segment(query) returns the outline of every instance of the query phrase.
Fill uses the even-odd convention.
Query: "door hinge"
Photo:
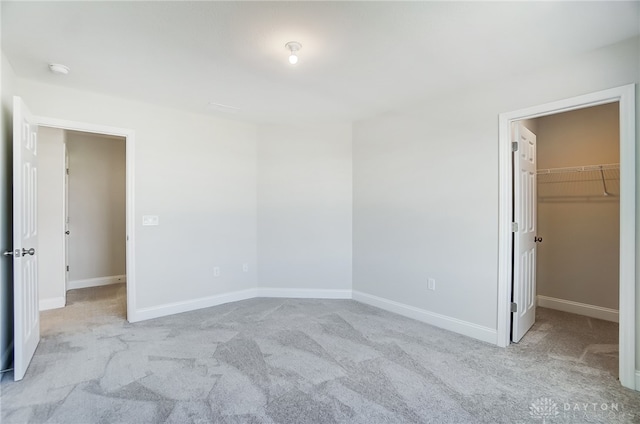
[[[519,143],[517,142],[512,142],[512,152],[517,152],[519,148]]]
[[[512,302],[511,301],[510,308],[510,312],[514,313],[518,311],[517,304],[518,303]]]
[[[69,267],[67,264],[66,269],[66,271],[69,272]]]
[[[516,222],[512,222],[511,225],[511,231],[514,232],[518,232],[519,228],[518,227],[518,223]]]
[[[66,168],[66,174],[69,175],[69,168]]]

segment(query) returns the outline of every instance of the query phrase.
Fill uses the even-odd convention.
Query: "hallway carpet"
[[[124,321],[124,285],[106,287],[71,291],[67,308],[42,313],[42,339],[24,380],[16,383],[8,372],[0,383],[1,423],[317,423],[629,423],[640,422],[640,394],[621,387],[617,379],[617,324],[540,308],[536,325],[519,344],[503,349],[349,300],[277,299],[253,299],[134,324]]]

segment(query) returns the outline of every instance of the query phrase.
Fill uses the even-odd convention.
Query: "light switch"
[[[159,225],[159,216],[155,215],[144,215],[142,219],[142,225],[145,226],[155,226]]]
[[[428,281],[428,289],[431,290],[435,291],[435,286],[436,282],[435,279],[431,278],[429,278]]]

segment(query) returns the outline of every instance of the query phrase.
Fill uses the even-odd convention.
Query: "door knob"
[[[22,251],[22,256],[31,255],[33,256],[35,253],[35,249],[33,248],[28,249],[23,248]]]
[[[534,242],[542,242],[543,238],[542,240],[542,237],[539,237],[535,236],[534,238]]]
[[[3,252],[3,255],[9,257],[7,256],[12,256],[17,252],[19,255],[19,251],[17,249],[16,252],[15,252],[12,250],[8,250]]]

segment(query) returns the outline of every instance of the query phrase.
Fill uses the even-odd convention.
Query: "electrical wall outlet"
[[[220,275],[220,267],[217,266],[213,268],[213,276],[215,277],[219,277]]]
[[[159,216],[157,215],[144,215],[142,218],[142,225],[145,226],[158,226],[159,224]]]
[[[435,291],[435,279],[429,277],[427,286],[429,290]]]

